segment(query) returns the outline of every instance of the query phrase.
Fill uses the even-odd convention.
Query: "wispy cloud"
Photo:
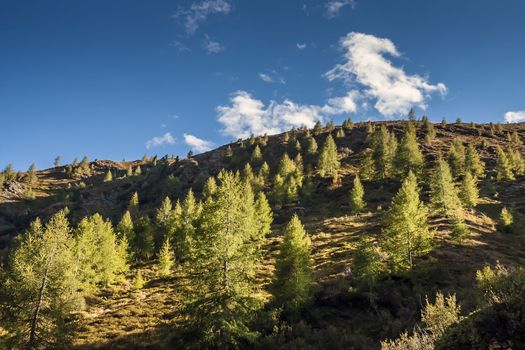
[[[273,79],[268,75],[264,73],[259,73],[259,75],[260,79],[264,81],[265,82],[269,83],[273,82]]]
[[[523,111],[510,111],[505,113],[504,118],[506,123],[518,123],[525,122],[525,110]]]
[[[305,43],[297,43],[296,45],[299,50],[304,50],[307,46],[307,44]]]
[[[217,42],[211,40],[208,35],[205,35],[203,46],[207,53],[210,54],[214,54],[219,53],[223,51],[225,51],[225,47],[221,44]]]
[[[170,46],[175,48],[180,53],[189,52],[193,51],[182,42],[177,40],[175,40],[170,43]]]
[[[167,144],[172,145],[176,142],[174,137],[168,132],[163,135],[164,136],[154,137],[146,142],[146,148],[148,149],[159,146]]]
[[[267,83],[274,83],[285,84],[286,82],[284,78],[276,71],[272,70],[266,73],[259,73],[258,75],[261,80]]]
[[[195,33],[200,25],[207,19],[209,15],[216,14],[227,14],[233,9],[229,0],[205,0],[203,1],[192,3],[189,8],[179,8],[174,17],[180,20],[183,24],[188,35],[191,35]]]
[[[427,108],[427,101],[432,93],[440,93],[443,97],[447,92],[447,88],[444,83],[430,84],[427,78],[416,74],[410,76],[401,68],[395,67],[391,61],[384,57],[386,54],[396,58],[401,56],[393,42],[386,38],[379,38],[372,35],[352,32],[341,39],[341,46],[345,53],[345,62],[337,65],[324,75],[331,81],[340,79],[347,83],[361,88],[361,94],[364,98],[376,100],[374,106],[383,116],[390,116],[408,113],[411,107]]]
[[[213,142],[201,139],[193,135],[189,134],[184,134],[184,140],[186,144],[190,146],[192,150],[198,153],[206,152],[207,151],[211,150],[214,145],[214,143]]]
[[[341,9],[347,6],[355,7],[355,1],[353,0],[332,0],[334,1],[329,1],[325,6],[325,13],[326,17],[330,19],[335,17],[339,15]]]

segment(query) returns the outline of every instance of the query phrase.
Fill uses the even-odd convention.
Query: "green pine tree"
[[[295,316],[309,302],[311,295],[311,287],[313,280],[310,253],[310,240],[302,224],[297,215],[294,215],[288,224],[285,229],[284,236],[276,262],[274,279],[270,288],[273,296],[273,301],[276,306],[282,307],[286,315]]]
[[[423,167],[424,160],[423,155],[419,148],[417,140],[416,131],[415,127],[413,123],[408,123],[405,133],[399,145],[398,151],[395,159],[397,171],[401,177],[405,177],[410,170],[418,177]]]
[[[160,276],[164,277],[168,277],[173,273],[173,269],[175,262],[175,258],[172,246],[168,236],[162,245],[158,257],[159,262],[158,269]]]
[[[113,179],[113,175],[111,171],[112,170],[108,170],[105,175],[103,181],[106,182],[111,182]]]
[[[454,178],[457,178],[463,174],[465,169],[465,149],[462,143],[458,139],[454,139],[449,149],[448,158],[449,163],[452,174]]]
[[[396,270],[406,270],[413,268],[413,258],[426,253],[431,249],[431,242],[432,234],[429,230],[427,220],[428,210],[424,204],[419,200],[419,191],[415,175],[410,171],[399,191],[394,197],[390,208],[386,216],[384,228],[382,232],[383,238],[382,246],[384,251],[389,253],[391,262]]]
[[[498,181],[507,180],[514,180],[515,178],[512,169],[512,165],[507,155],[500,146],[496,146],[497,164],[497,173],[496,177]]]
[[[332,178],[334,181],[338,179],[338,172],[340,167],[340,163],[336,145],[330,133],[329,134],[321,151],[318,161],[317,166],[317,170],[322,178],[323,177],[327,176]]]
[[[466,207],[472,208],[476,207],[479,201],[479,192],[477,186],[477,182],[476,178],[472,176],[470,172],[467,172],[464,177],[462,182],[461,187],[460,197]]]
[[[256,222],[253,195],[247,183],[241,181],[239,174],[222,171],[217,177],[219,184],[213,201],[207,201],[203,210],[205,214],[199,232],[192,241],[192,250],[194,251],[183,270],[184,274],[183,291],[184,296],[182,312],[187,328],[192,331],[191,339],[201,348],[234,348],[242,341],[253,340],[257,334],[247,326],[261,305],[258,295],[260,288],[255,278],[255,273],[259,265],[261,244]]]
[[[353,187],[350,194],[350,204],[351,210],[353,213],[357,213],[362,211],[365,207],[366,206],[366,202],[364,200],[364,189],[359,177],[359,175],[356,175],[353,181]]]
[[[72,312],[79,310],[82,304],[82,293],[80,284],[77,278],[77,272],[79,268],[74,252],[74,241],[66,215],[67,211],[63,210],[55,214],[44,227],[38,219],[32,223],[28,231],[19,237],[15,248],[11,252],[5,270],[5,275],[0,284],[2,298],[1,313],[2,327],[8,331],[8,348],[20,349],[67,348],[72,338],[72,324],[65,321],[71,316]]]
[[[457,190],[452,177],[448,163],[444,161],[440,156],[430,178],[430,202],[435,209],[450,217],[459,217],[461,213],[461,203],[459,199]]]
[[[381,251],[380,253],[379,247],[375,246],[371,240],[362,236],[357,245],[352,262],[352,273],[358,281],[363,282],[370,287],[374,284],[377,279],[384,269]]]
[[[193,239],[195,238],[197,230],[202,214],[202,204],[196,200],[193,191],[190,189],[184,201],[175,210],[175,227],[173,235],[173,242],[176,257],[182,261],[188,259],[192,253],[191,248]]]
[[[75,247],[77,260],[80,265],[79,277],[89,291],[94,291],[97,285],[108,286],[117,281],[120,276],[128,270],[127,260],[128,260],[127,252],[122,252],[119,248],[119,241],[110,221],[105,221],[99,213],[82,219],[75,231]]]
[[[484,165],[481,161],[478,153],[474,147],[470,142],[466,149],[465,160],[465,164],[464,168],[466,173],[470,173],[476,177],[480,178],[484,176]]]
[[[514,220],[512,213],[505,207],[503,207],[501,211],[498,224],[500,231],[504,232],[505,233],[511,233],[513,232],[513,228]]]

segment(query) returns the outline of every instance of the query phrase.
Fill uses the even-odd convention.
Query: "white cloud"
[[[326,12],[325,13],[328,18],[333,18],[339,15],[341,9],[346,6],[351,6],[352,8],[356,5],[354,0],[334,0],[327,3],[326,2],[325,8]]]
[[[225,47],[218,42],[212,41],[207,34],[206,36],[205,34],[204,44],[204,48],[207,52],[209,54],[214,54],[219,53],[225,50]]]
[[[267,83],[274,83],[285,84],[286,82],[284,78],[276,71],[272,70],[267,73],[259,73],[258,75],[261,80]]]
[[[273,79],[268,75],[264,73],[259,73],[259,75],[260,79],[264,81],[265,82],[269,83],[273,82]]]
[[[415,106],[424,109],[428,106],[426,102],[432,93],[439,93],[443,96],[448,90],[442,82],[432,86],[426,78],[418,75],[407,75],[403,69],[393,66],[392,62],[385,58],[386,54],[396,57],[401,56],[391,40],[384,38],[379,38],[372,35],[353,32],[342,38],[341,43],[342,48],[346,50],[345,54],[346,62],[338,65],[324,75],[331,81],[341,79],[347,83],[360,84],[363,89],[361,93],[363,98],[370,98],[376,101],[374,107],[385,116],[392,116],[398,114],[407,114],[410,109]]]
[[[525,110],[523,111],[510,111],[505,113],[504,118],[506,123],[516,123],[525,122]]]
[[[206,0],[199,2],[194,2],[188,9],[180,8],[174,16],[176,18],[182,21],[186,29],[186,33],[190,35],[195,33],[198,28],[207,18],[210,14],[228,14],[232,10],[232,6],[228,0]]]
[[[296,45],[299,50],[302,50],[306,48],[307,46],[307,44],[305,43],[297,43]]]
[[[154,137],[146,142],[146,148],[149,149],[153,147],[155,147],[163,145],[168,144],[172,145],[175,144],[175,139],[169,132],[162,135],[164,136],[158,137]]]
[[[353,91],[349,92],[347,96],[339,98],[334,98],[329,100],[327,105],[322,106],[297,104],[290,100],[286,100],[281,103],[272,100],[266,108],[262,101],[253,98],[248,92],[242,91],[238,91],[232,95],[229,106],[217,106],[218,120],[223,126],[222,133],[226,135],[238,138],[245,138],[251,135],[274,134],[280,133],[291,128],[305,126],[309,128],[313,127],[317,121],[323,121],[325,116],[353,112],[356,110],[356,105],[353,99],[357,97],[357,93]]]
[[[170,46],[176,48],[179,53],[190,52],[191,52],[191,49],[187,47],[184,43],[183,43],[179,41],[175,40],[170,43]]]
[[[192,150],[198,153],[206,152],[207,151],[211,150],[214,145],[213,142],[201,139],[197,137],[190,134],[184,134],[184,140],[186,144],[190,146]]]

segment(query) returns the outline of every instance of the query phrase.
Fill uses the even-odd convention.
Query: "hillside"
[[[430,169],[440,154],[446,155],[453,141],[458,139],[464,146],[473,145],[485,167],[485,176],[479,181],[480,199],[477,207],[464,210],[463,218],[469,233],[461,242],[451,236],[452,221],[443,215],[431,213],[429,219],[430,229],[435,230],[430,253],[415,258],[414,268],[408,274],[392,273],[381,277],[373,288],[362,288],[352,276],[351,267],[360,237],[367,236],[379,242],[385,214],[403,179],[363,180],[367,206],[361,214],[351,214],[349,200],[354,176],[358,173],[369,144],[369,129],[384,126],[401,140],[408,121],[385,122],[357,123],[351,128],[324,129],[313,135],[321,149],[328,134],[334,134],[340,161],[339,181],[334,183],[328,178],[312,175],[313,189],[310,196],[281,204],[271,202],[274,221],[264,248],[264,259],[257,276],[265,288],[263,299],[268,300],[267,286],[272,276],[284,226],[294,213],[298,214],[312,241],[312,256],[315,278],[313,303],[301,314],[301,321],[276,325],[269,320],[258,320],[257,328],[263,335],[257,346],[261,348],[321,349],[362,348],[378,349],[380,340],[396,337],[405,330],[410,332],[420,321],[420,312],[426,296],[433,298],[437,291],[456,294],[464,317],[477,308],[474,286],[477,270],[498,263],[509,267],[525,265],[524,221],[525,217],[525,177],[519,173],[514,180],[496,181],[497,163],[496,146],[508,147],[510,133],[517,133],[521,141],[525,141],[525,125],[513,124],[498,126],[483,124],[433,124],[437,135],[429,142],[425,141],[426,131],[417,122],[417,138],[425,160],[425,168],[420,179],[421,197],[425,204],[429,202],[428,178]],[[191,187],[199,199],[208,177],[217,175],[221,169],[242,170],[249,160],[255,146],[260,144],[260,137],[236,142],[190,158],[161,157],[131,162],[91,161],[86,169],[72,174],[67,165],[36,171],[36,180],[31,187],[33,198],[27,199],[27,185],[23,181],[8,183],[0,193],[0,251],[5,259],[15,236],[28,227],[37,216],[45,220],[59,210],[67,206],[71,223],[76,225],[83,217],[97,213],[117,224],[127,207],[132,194],[138,192],[140,213],[153,218],[166,195],[175,203],[177,199],[183,200]],[[110,288],[104,288],[86,299],[85,307],[75,315],[76,330],[72,347],[78,349],[156,349],[166,345],[177,319],[180,298],[177,292],[181,269],[165,279],[157,276],[155,259],[132,266],[124,281]],[[284,152],[294,153],[295,139],[305,148],[305,130],[295,130],[284,134],[269,136],[261,147],[262,155],[274,175]],[[513,233],[505,233],[497,228],[502,207],[508,208],[514,216]],[[132,288],[132,280],[140,269],[146,283],[139,291]],[[525,344],[512,343],[504,344],[499,337],[494,343],[513,349],[525,348]],[[521,143],[511,146],[521,154],[525,155],[525,148]],[[272,188],[269,184],[263,190],[269,194]],[[113,175],[111,180],[105,179],[109,171]],[[516,330],[523,329],[522,325],[516,325]],[[140,166],[140,175],[134,172]]]

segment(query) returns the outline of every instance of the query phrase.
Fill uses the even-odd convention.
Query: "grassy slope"
[[[525,264],[525,243],[521,235],[507,235],[496,232],[495,225],[502,203],[512,209],[520,223],[525,212],[524,180],[520,178],[515,181],[496,184],[497,196],[485,183],[481,183],[482,200],[478,208],[466,214],[466,221],[472,234],[461,246],[449,238],[449,222],[436,216],[430,219],[436,231],[435,248],[431,254],[416,261],[417,266],[412,276],[396,276],[381,281],[371,300],[353,289],[352,284],[345,276],[345,270],[351,265],[352,251],[360,235],[379,236],[381,218],[399,184],[364,182],[369,211],[359,216],[348,215],[347,201],[352,178],[358,166],[365,139],[365,126],[361,125],[341,139],[336,140],[339,150],[343,153],[342,184],[335,189],[320,179],[312,200],[294,207],[286,207],[275,211],[274,231],[268,241],[266,258],[261,273],[263,283],[269,281],[282,225],[294,210],[302,211],[302,219],[313,240],[313,255],[318,283],[315,303],[305,316],[314,327],[324,328],[329,324],[349,330],[356,334],[364,334],[377,343],[377,339],[394,336],[418,321],[418,312],[425,295],[433,295],[436,290],[457,291],[459,299],[466,311],[472,308],[474,297],[471,288],[476,270],[486,263]],[[62,167],[38,172],[37,198],[32,201],[20,201],[15,193],[0,193],[0,237],[0,249],[10,235],[21,229],[36,215],[50,215],[53,211],[66,205],[70,207],[75,218],[97,211],[114,220],[118,219],[131,193],[137,189],[141,198],[141,209],[151,213],[159,204],[166,191],[160,186],[169,172],[182,179],[181,190],[173,195],[183,194],[199,171],[212,174],[222,167],[229,167],[224,158],[223,148],[168,166],[162,173],[153,168],[148,176],[142,176],[133,180],[117,179],[110,183],[102,183],[103,174],[109,169],[124,171],[129,163],[93,162],[94,176],[82,180],[87,188],[71,191],[75,200],[64,198],[60,191],[81,181],[64,178]],[[123,284],[112,290],[106,290],[87,300],[86,309],[79,314],[79,332],[74,342],[80,349],[97,348],[128,348],[132,345],[141,348],[153,348],[163,339],[167,325],[172,318],[177,307],[176,289],[177,277],[168,280],[156,278],[154,264],[133,268]],[[430,147],[422,147],[427,159],[433,159],[439,151],[446,151],[452,139],[458,136],[463,142],[476,144],[490,176],[495,163],[491,147],[484,151],[478,147],[483,137],[490,145],[506,145],[505,134],[490,136],[488,126],[448,125],[444,127],[436,125],[437,137]],[[285,148],[281,136],[272,136],[263,151],[264,159],[277,160]],[[141,291],[133,291],[130,282],[139,267],[147,284]],[[404,126],[402,122],[388,122],[389,126],[401,134]],[[517,129],[523,138],[525,131],[521,126],[504,126]],[[236,144],[231,146],[237,154],[240,147]],[[321,146],[324,135],[320,135],[318,141]]]

